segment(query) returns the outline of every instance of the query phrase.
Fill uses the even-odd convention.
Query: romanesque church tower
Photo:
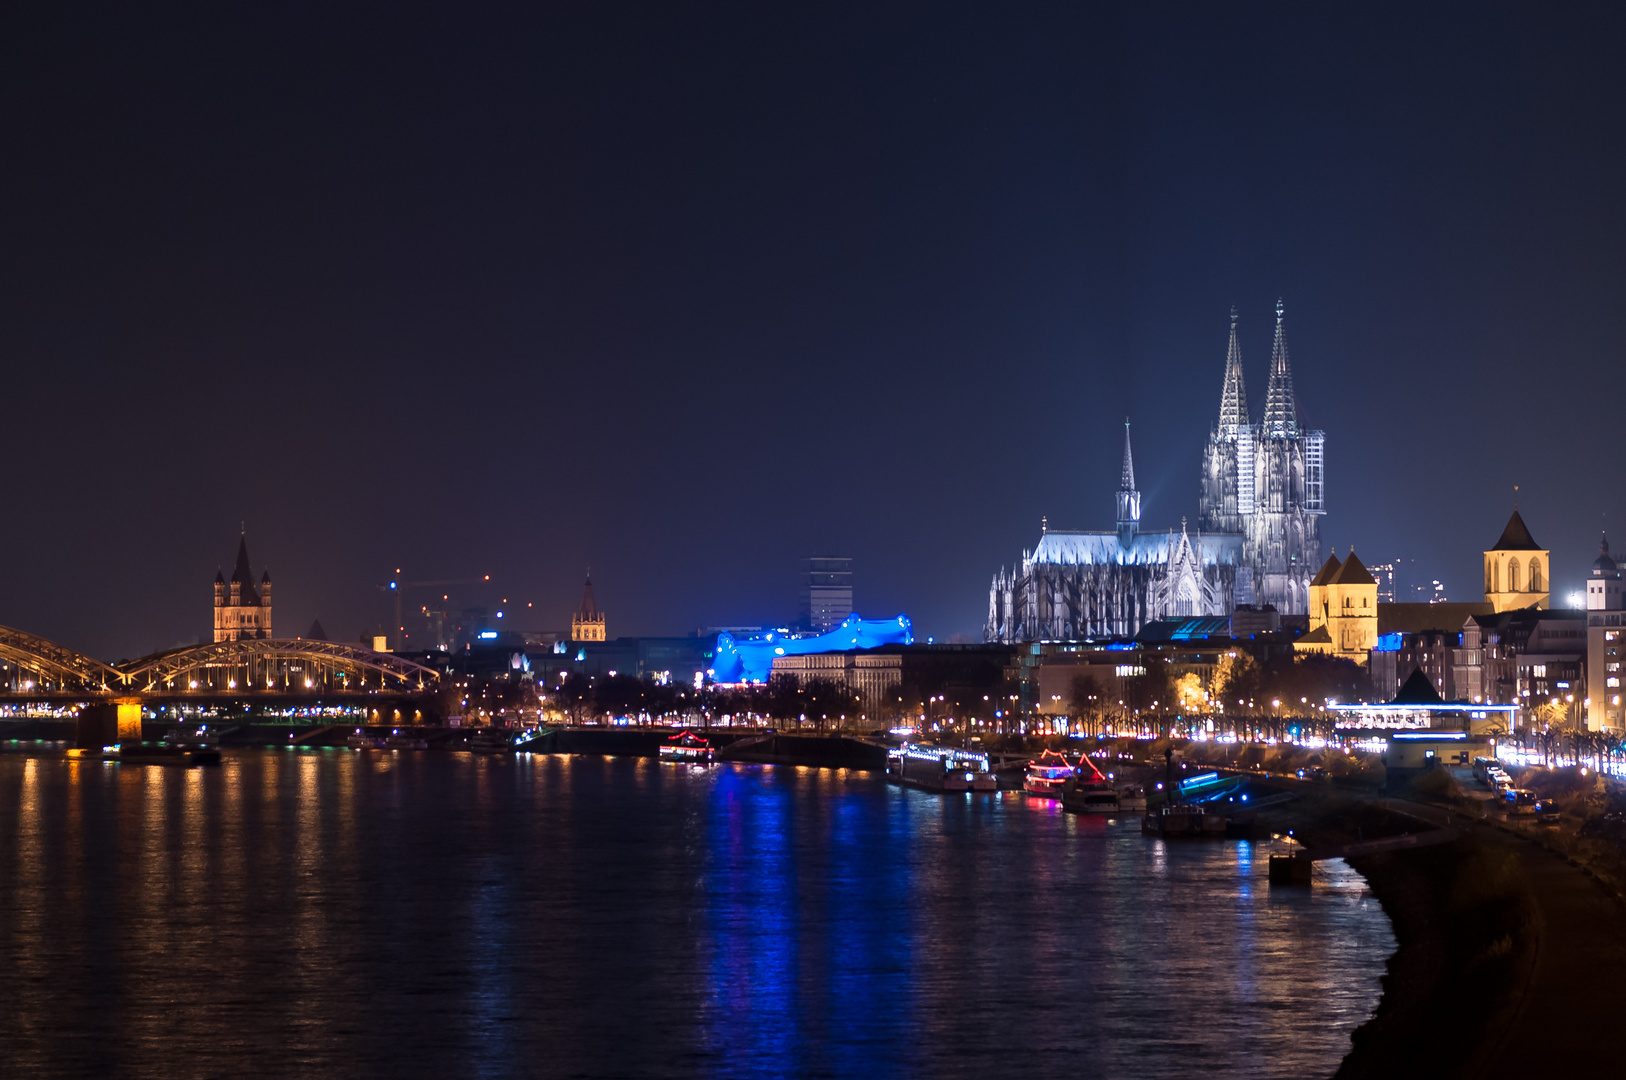
[[[245,537],[241,537],[234,572],[229,581],[218,571],[214,586],[214,642],[248,639],[268,639],[272,637],[271,580],[267,571],[263,573],[257,589],[254,583],[247,554]]]

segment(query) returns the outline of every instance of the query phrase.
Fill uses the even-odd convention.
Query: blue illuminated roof
[[[778,657],[874,648],[888,645],[913,643],[912,624],[907,615],[901,614],[891,619],[865,620],[855,612],[832,630],[822,635],[805,638],[785,638],[771,632],[760,638],[737,640],[727,632],[718,634],[713,678],[719,683],[766,682],[771,674],[773,658]]]

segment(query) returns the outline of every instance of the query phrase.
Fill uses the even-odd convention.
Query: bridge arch
[[[34,634],[0,625],[0,663],[7,666],[0,671],[0,684],[12,692],[106,692],[119,689],[124,681],[122,673],[111,665]]]
[[[174,650],[122,664],[118,671],[126,689],[142,692],[195,691],[353,693],[377,692],[402,693],[427,691],[438,685],[439,672],[418,663],[357,645],[302,639],[249,639],[214,643]]]

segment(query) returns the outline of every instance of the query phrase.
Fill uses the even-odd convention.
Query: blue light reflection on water
[[[995,1071],[1150,1078],[1188,1075],[1193,1063],[1232,1076],[1329,1074],[1375,1002],[1390,929],[1358,877],[1336,861],[1319,870],[1315,889],[1270,890],[1261,854],[1244,842],[1167,844],[1142,837],[1132,822],[1075,816],[1018,794],[944,797],[896,789],[867,773],[753,766],[674,767],[633,759],[534,757],[483,759],[458,754],[230,753],[220,770],[187,772],[0,756],[0,971],[0,1061],[41,1076],[109,1072],[211,1075],[226,1071],[327,1074],[738,1076],[902,1074],[979,1077]]]

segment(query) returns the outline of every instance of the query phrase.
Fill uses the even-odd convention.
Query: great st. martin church
[[[1272,605],[1283,614],[1306,614],[1309,584],[1320,563],[1319,520],[1325,512],[1323,431],[1300,429],[1285,337],[1282,303],[1278,302],[1269,379],[1260,421],[1250,423],[1234,308],[1219,415],[1204,452],[1196,529],[1182,519],[1179,531],[1143,532],[1127,423],[1122,476],[1117,498],[1117,526],[1114,532],[1078,532],[1043,529],[1038,545],[1014,568],[1000,570],[993,579],[985,641],[1006,642],[1134,636],[1146,622],[1161,618],[1230,614],[1238,604]]]

